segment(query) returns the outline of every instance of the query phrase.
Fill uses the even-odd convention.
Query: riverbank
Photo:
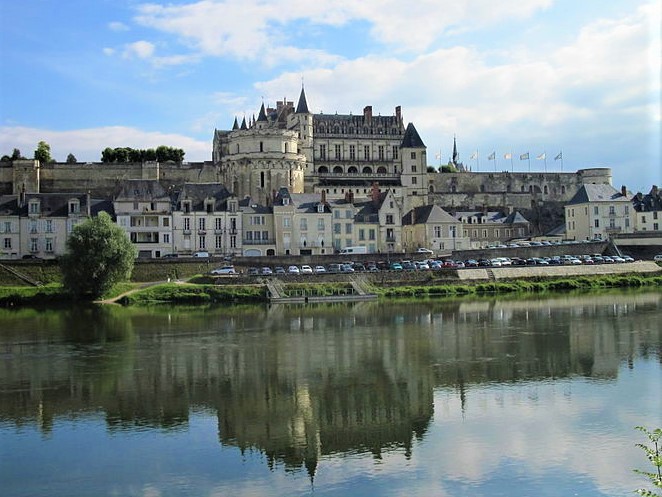
[[[440,276],[434,272],[402,273],[389,272],[372,274],[366,273],[352,276],[340,275],[329,275],[325,278],[305,281],[285,278],[279,280],[286,294],[299,295],[335,295],[351,288],[351,279],[360,278],[364,286],[381,298],[406,297],[444,297],[448,296],[533,293],[575,290],[588,290],[625,287],[639,287],[662,288],[662,269],[655,263],[641,262],[627,265],[590,267],[534,268],[497,268],[454,271],[454,275]],[[256,278],[216,278],[205,275],[197,275],[187,281],[170,281],[146,283],[125,283],[115,288],[102,302],[126,305],[144,305],[166,303],[190,304],[213,303],[269,302],[269,294],[265,279]],[[69,297],[58,283],[39,287],[0,287],[0,307],[50,305],[71,303]]]

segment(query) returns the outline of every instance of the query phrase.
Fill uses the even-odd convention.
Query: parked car
[[[298,266],[294,265],[290,265],[288,268],[287,272],[290,274],[300,274],[300,270]]]
[[[345,273],[351,273],[355,272],[354,267],[353,269],[352,264],[346,263],[340,265],[340,272]]]
[[[284,267],[278,266],[277,268],[276,266],[274,270],[275,274],[286,274],[286,271]]]
[[[403,270],[403,266],[398,262],[391,262],[389,268],[391,270],[397,271],[401,271]]]
[[[178,254],[176,253],[169,253],[161,256],[161,258],[178,258]]]
[[[269,267],[262,267],[260,270],[260,274],[263,275],[272,275],[273,273],[272,269]]]
[[[218,275],[234,275],[238,274],[235,269],[234,266],[230,265],[226,265],[218,268],[216,268],[210,271],[211,274]]]
[[[340,264],[336,263],[332,263],[328,265],[327,270],[328,273],[337,273],[341,272],[341,268]]]
[[[303,274],[313,274],[313,270],[311,266],[307,265],[302,265],[300,269],[300,273]]]
[[[416,251],[417,253],[432,254],[434,253],[433,250],[426,248],[421,247],[423,248],[418,248]]]
[[[193,257],[198,258],[209,258],[210,256],[209,252],[205,251],[197,251],[192,254]]]
[[[401,264],[403,270],[414,271],[417,269],[416,265],[411,261],[403,261]]]
[[[320,273],[326,273],[326,268],[322,265],[318,265],[314,267],[314,272],[319,274]]]
[[[259,275],[259,269],[256,267],[249,267],[247,271],[247,274],[250,276],[255,276]]]

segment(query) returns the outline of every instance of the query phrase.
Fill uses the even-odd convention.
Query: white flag
[[[537,160],[545,160],[546,156],[546,155],[547,154],[543,153],[536,157]]]
[[[435,157],[436,160],[440,160],[441,158],[441,154],[436,154]]]
[[[511,153],[507,153],[505,154],[504,155],[504,159],[510,160],[512,158],[512,154]]]

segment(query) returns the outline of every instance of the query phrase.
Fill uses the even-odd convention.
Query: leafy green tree
[[[132,272],[136,255],[136,250],[124,231],[112,221],[110,215],[101,211],[98,216],[88,219],[82,223],[75,226],[67,242],[67,251],[60,261],[64,286],[75,298],[88,299],[95,299],[103,295],[116,283],[128,280]]]
[[[636,429],[645,433],[649,440],[650,445],[640,444],[636,444],[636,446],[643,449],[654,468],[653,471],[634,470],[638,473],[647,477],[655,487],[662,489],[662,429],[658,428],[651,431],[642,426],[637,426]],[[645,497],[662,497],[662,494],[646,489],[638,489],[637,493]]]
[[[27,159],[23,156],[18,148],[14,148],[13,151],[11,158],[12,162],[14,160],[23,160]]]
[[[77,163],[77,160],[75,156],[71,153],[69,153],[66,160],[66,163],[70,164]]]
[[[34,153],[34,159],[39,160],[42,164],[46,164],[54,161],[51,156],[51,152],[50,145],[44,141],[40,141],[37,146],[37,148]]]
[[[115,150],[109,147],[107,147],[102,151],[101,158],[101,162],[106,163],[110,163],[115,162]]]

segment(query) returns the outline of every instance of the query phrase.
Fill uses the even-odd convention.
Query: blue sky
[[[395,106],[401,105],[405,123],[413,122],[428,147],[428,163],[447,162],[456,135],[461,159],[474,170],[528,170],[529,164],[518,157],[529,151],[531,171],[559,170],[562,162],[553,160],[562,150],[564,171],[590,167],[612,167],[614,186],[648,192],[652,184],[662,185],[660,129],[660,1],[633,0],[428,0],[405,3],[394,0],[278,1],[250,0],[143,2],[135,0],[0,0],[0,16],[4,21],[0,36],[0,155],[11,154],[14,147],[30,158],[39,140],[49,142],[54,159],[64,161],[70,152],[80,161],[99,161],[102,148],[124,146],[147,148],[166,145],[185,149],[188,161],[210,160],[213,129],[229,129],[234,118],[257,114],[260,104],[298,97],[303,79],[311,112],[359,113],[370,104],[375,114],[393,115]],[[545,152],[547,161],[535,159]],[[469,159],[478,150],[478,161]],[[513,162],[503,157],[512,152]],[[496,160],[486,159],[494,151]]]

